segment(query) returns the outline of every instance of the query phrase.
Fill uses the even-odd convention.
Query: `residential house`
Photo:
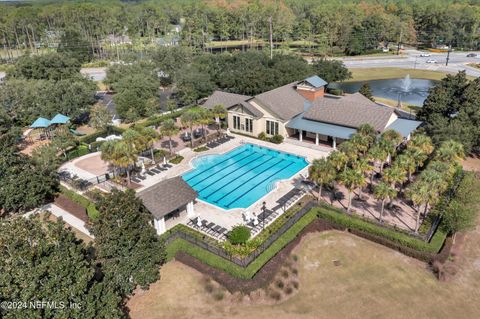
[[[228,127],[232,132],[250,135],[256,137],[263,132],[268,136],[281,135],[287,139],[296,139],[301,142],[328,145],[334,148],[340,143],[350,138],[360,125],[367,123],[373,126],[378,133],[391,129],[398,131],[405,139],[409,139],[411,134],[421,123],[406,116],[394,108],[375,103],[359,93],[338,96],[327,94],[325,90],[327,83],[316,75],[300,81],[296,81],[266,92],[253,96],[242,95],[219,91],[215,91],[204,103],[204,107],[211,108],[218,104],[223,105],[228,111],[227,121]]]

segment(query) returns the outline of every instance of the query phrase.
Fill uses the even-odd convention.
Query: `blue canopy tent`
[[[50,125],[50,121],[47,119],[40,117],[39,117],[31,124],[30,128],[46,128]]]
[[[49,137],[48,128],[50,125],[50,121],[47,119],[40,117],[39,117],[32,123],[30,127],[32,130],[35,129],[42,129],[43,131],[42,135],[41,133],[40,135],[40,139],[48,138]]]
[[[59,124],[65,124],[69,122],[70,120],[70,118],[62,114],[58,113],[50,120],[50,125]]]

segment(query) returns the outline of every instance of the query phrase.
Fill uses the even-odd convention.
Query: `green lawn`
[[[352,78],[346,81],[363,81],[380,79],[384,79],[401,78],[409,74],[411,78],[417,78],[433,80],[440,80],[445,77],[449,73],[443,72],[426,70],[383,67],[384,68],[351,68],[350,70],[352,73]],[[471,81],[475,77],[468,76]]]

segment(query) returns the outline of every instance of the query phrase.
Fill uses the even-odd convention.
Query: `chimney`
[[[302,82],[304,83],[299,83],[296,88],[297,92],[303,96],[305,98],[310,101],[313,101],[320,97],[324,97],[325,90],[324,86],[319,87],[317,88],[307,84],[308,83]]]

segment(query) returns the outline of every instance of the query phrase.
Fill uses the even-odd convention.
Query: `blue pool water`
[[[195,168],[181,176],[189,185],[199,193],[199,198],[207,202],[225,209],[240,208],[247,208],[272,190],[276,181],[290,178],[309,164],[301,157],[250,144],[245,144],[227,153],[220,155],[208,155],[197,158],[192,163]]]

